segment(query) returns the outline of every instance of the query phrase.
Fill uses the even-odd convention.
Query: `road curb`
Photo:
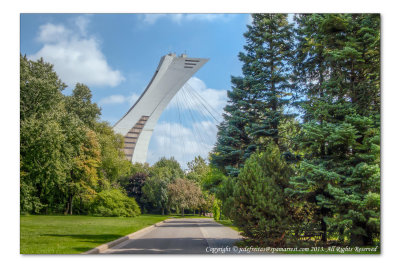
[[[109,242],[96,247],[92,249],[82,253],[82,254],[86,255],[93,254],[99,254],[125,241],[135,238],[137,235],[146,233],[152,230],[153,228],[158,227],[168,220],[168,219],[162,221],[142,229],[130,234]]]

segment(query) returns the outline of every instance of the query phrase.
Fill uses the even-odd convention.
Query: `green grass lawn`
[[[56,216],[36,215],[20,216],[20,254],[78,254],[89,250],[100,245],[114,240],[161,221],[170,216],[152,215],[143,215],[133,218],[109,217],[77,216]]]

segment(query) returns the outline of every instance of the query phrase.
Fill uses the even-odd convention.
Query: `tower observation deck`
[[[128,111],[113,127],[114,131],[124,136],[124,151],[126,158],[134,163],[137,162],[142,163],[146,162],[148,148],[153,131],[161,114],[175,95],[183,86],[208,60],[204,58],[189,58],[185,55],[177,56],[174,54],[169,54],[162,57],[158,66],[150,82],[142,94],[133,106]]]

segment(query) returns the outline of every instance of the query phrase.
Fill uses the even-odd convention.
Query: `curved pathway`
[[[230,228],[217,223],[212,219],[169,219],[158,225],[148,231],[103,252],[107,254],[235,254],[235,250],[234,243],[242,239],[238,232]]]

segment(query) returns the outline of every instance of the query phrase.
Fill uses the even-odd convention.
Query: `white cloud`
[[[166,16],[166,14],[145,14],[143,18],[143,21],[148,24],[153,24],[159,19]]]
[[[139,97],[139,95],[135,93],[133,93],[133,94],[129,96],[117,95],[112,95],[102,98],[99,102],[100,105],[108,105],[119,104],[128,103],[131,105],[133,105]]]
[[[193,123],[190,128],[177,123],[161,122],[156,125],[149,148],[147,161],[151,164],[153,164],[164,156],[168,158],[173,157],[180,163],[182,168],[186,168],[188,162],[192,160],[199,155],[206,159],[208,158],[208,153],[211,151],[216,140],[216,135],[217,129],[216,125],[209,121],[200,121],[202,122]]]
[[[38,41],[44,43],[55,43],[64,41],[64,40],[69,38],[71,31],[67,29],[62,25],[56,25],[48,23],[40,26],[40,30],[39,34],[37,38]]]
[[[75,24],[78,28],[81,34],[83,35],[87,35],[87,27],[90,22],[89,15],[84,15],[77,17],[74,22],[76,23]]]
[[[170,19],[174,22],[179,24],[184,21],[204,21],[209,22],[217,20],[225,21],[229,21],[234,14],[145,14],[142,18],[143,22],[144,22],[151,25],[152,24],[156,23],[159,19],[164,18]]]
[[[49,23],[41,26],[37,40],[43,44],[43,47],[35,54],[28,56],[31,60],[36,60],[42,57],[47,61],[53,64],[55,70],[63,81],[67,84],[72,87],[77,83],[84,83],[88,85],[107,86],[115,86],[121,83],[124,79],[123,75],[117,70],[112,69],[100,49],[100,45],[98,40],[91,36],[87,36],[86,29],[90,19],[86,16],[80,16],[76,18],[74,27],[68,28],[61,24],[58,25]]]
[[[219,90],[208,88],[203,81],[196,77],[192,77],[175,96],[170,103],[167,108],[174,108],[179,107],[180,110],[194,110],[202,113],[208,116],[211,116],[211,114],[218,119],[222,116],[223,109],[227,102],[227,94],[226,90]]]
[[[183,18],[189,21],[197,20],[202,21],[209,21],[220,20],[227,21],[233,16],[235,16],[232,14],[185,14]]]
[[[115,104],[120,104],[126,102],[126,97],[122,95],[113,95],[106,97],[100,100],[99,103],[100,105]]]
[[[194,128],[204,129],[205,132],[210,134],[212,135],[216,135],[217,131],[217,129],[216,124],[211,121],[202,121],[200,122],[195,122],[193,125]]]

